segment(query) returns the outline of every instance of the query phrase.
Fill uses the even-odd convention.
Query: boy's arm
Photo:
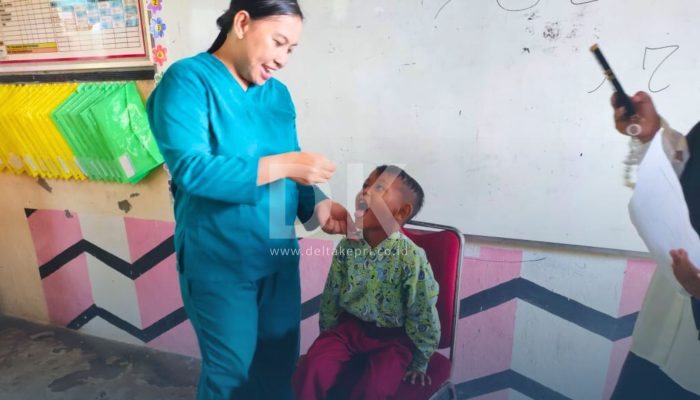
[[[404,282],[406,319],[405,324],[406,333],[415,345],[416,349],[413,354],[413,358],[408,368],[409,371],[417,371],[425,373],[431,356],[437,348],[441,334],[440,321],[436,306],[439,289],[438,284],[434,279],[431,267],[422,248],[411,252],[406,256],[402,256],[402,261],[414,266],[411,272]]]
[[[333,258],[332,262],[321,298],[319,317],[319,325],[321,333],[336,326],[338,322],[338,318],[342,310],[339,305],[341,285],[343,281],[343,277],[346,271],[343,260],[345,260],[343,241],[341,241],[336,248],[336,253]]]

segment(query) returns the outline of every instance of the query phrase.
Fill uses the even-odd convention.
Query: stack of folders
[[[32,176],[53,179],[73,179],[84,180],[86,177],[78,166],[70,147],[50,119],[50,113],[71,95],[76,90],[77,84],[37,84],[35,85],[0,85],[0,150],[0,162],[4,168],[16,173],[25,173]]]
[[[112,83],[12,85],[0,86],[0,129],[10,134],[0,136],[0,166],[17,173],[26,173],[36,177],[104,181],[126,183],[137,183],[163,162],[150,129],[143,103],[134,82]]]

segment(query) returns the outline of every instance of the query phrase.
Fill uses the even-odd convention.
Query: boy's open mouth
[[[363,200],[359,200],[356,207],[355,217],[358,218],[362,218],[368,209],[369,208],[367,202]]]

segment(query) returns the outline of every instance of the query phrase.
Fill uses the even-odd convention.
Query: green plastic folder
[[[83,84],[62,104],[51,113],[51,118],[70,146],[80,167],[90,180],[108,181],[135,184],[164,162],[157,146],[149,125],[144,105],[134,82],[125,83],[105,83]]]
[[[89,111],[103,138],[120,175],[119,179],[123,182],[135,183],[139,181],[153,169],[162,164],[163,160],[151,131],[143,103],[134,82],[130,82],[117,88],[89,109]]]

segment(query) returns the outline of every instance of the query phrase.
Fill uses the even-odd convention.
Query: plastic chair
[[[456,388],[450,379],[454,362],[455,344],[459,315],[461,270],[463,258],[464,238],[461,232],[454,227],[422,222],[414,221],[407,224],[404,228],[404,232],[412,241],[425,250],[428,259],[432,267],[435,278],[439,284],[440,290],[437,306],[441,324],[441,338],[437,349],[449,349],[449,356],[445,356],[440,352],[435,352],[429,363],[427,373],[431,378],[432,384],[428,386],[423,386],[402,382],[397,392],[391,399],[398,400],[440,400],[444,399],[457,400]]]

